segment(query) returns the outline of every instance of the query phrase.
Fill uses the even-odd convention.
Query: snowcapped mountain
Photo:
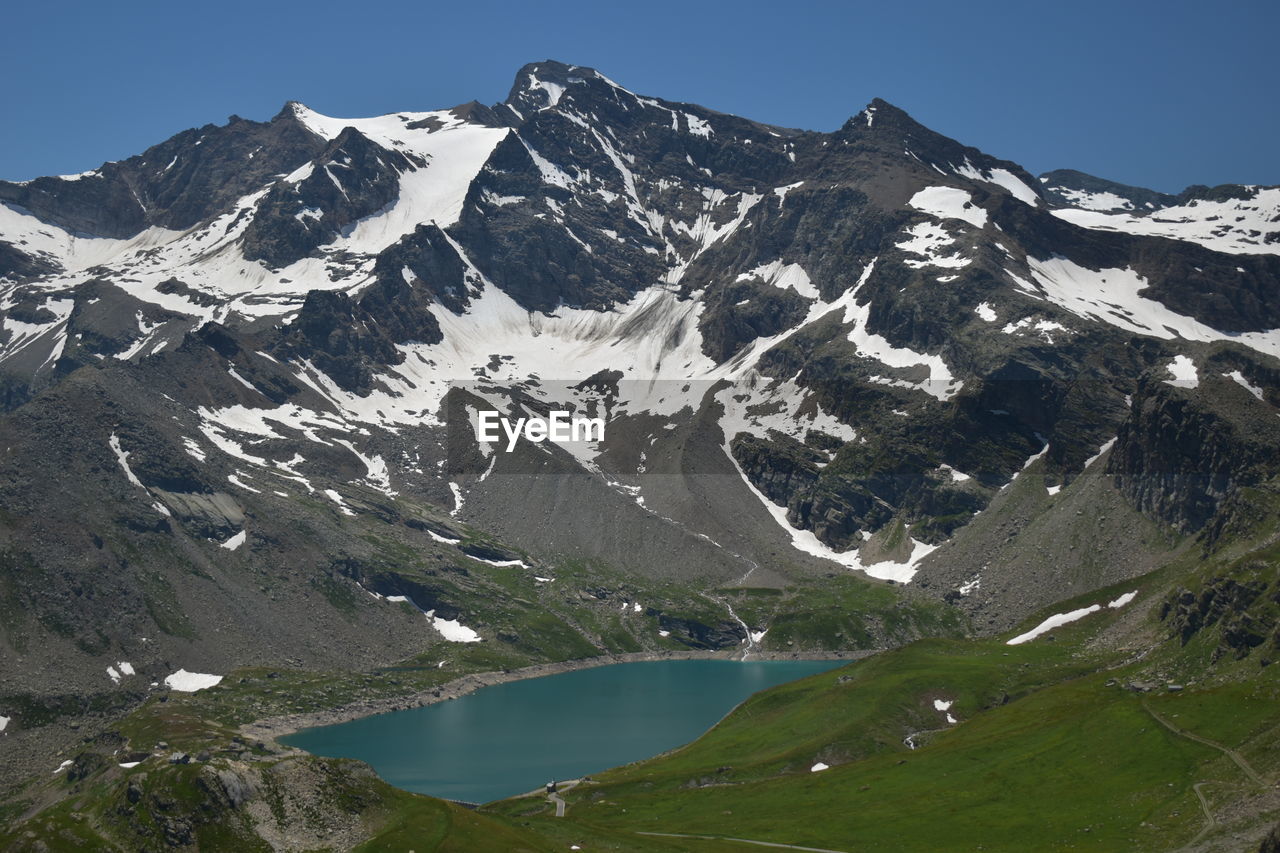
[[[501,593],[455,563],[524,567],[546,610],[578,599],[547,600],[555,571],[584,564],[616,586],[780,586],[837,572],[908,585],[904,600],[941,599],[964,608],[982,628],[1006,626],[1034,608],[1148,569],[1165,550],[1152,530],[1200,531],[1220,522],[1239,489],[1276,471],[1280,396],[1280,188],[1195,188],[1175,198],[1063,171],[1041,177],[924,128],[899,108],[877,99],[831,134],[792,130],[633,93],[594,70],[545,61],[522,68],[504,103],[336,120],[292,102],[270,121],[205,126],[88,173],[0,185],[0,360],[7,581],[34,618],[19,634],[53,638],[23,648],[65,677],[110,650],[174,661],[202,650],[206,670],[262,655],[344,665],[399,658],[435,633],[405,639],[384,599],[398,596],[493,639],[510,631],[480,603]],[[610,414],[605,441],[504,450],[475,441],[469,424],[480,407],[525,414],[558,406]],[[680,617],[686,643],[737,643],[753,629],[728,616],[711,625]],[[427,554],[429,581],[406,570],[406,553]],[[39,619],[74,607],[81,616],[60,630]],[[354,588],[358,621],[334,617]]]

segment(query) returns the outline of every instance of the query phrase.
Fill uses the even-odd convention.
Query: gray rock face
[[[0,181],[0,201],[23,207],[46,221],[83,234],[115,238],[129,238],[151,224],[181,231],[223,210],[242,196],[265,185],[272,176],[289,173],[319,153],[325,142],[300,123],[289,105],[266,124],[233,117],[223,126],[208,125],[184,132],[127,160],[109,163],[78,179],[42,178],[21,184]]]
[[[1267,602],[1260,600],[1267,588],[1264,580],[1243,581],[1230,577],[1214,577],[1197,593],[1185,588],[1178,590],[1163,603],[1160,614],[1174,636],[1178,637],[1184,646],[1203,631],[1216,628],[1219,641],[1212,654],[1212,661],[1225,656],[1238,660],[1249,656],[1255,649],[1268,643],[1273,651],[1280,648],[1280,632],[1274,612],[1266,607]]]
[[[734,457],[750,480],[772,501],[783,504],[794,493],[812,485],[819,478],[819,466],[828,462],[825,455],[787,436],[774,433],[770,442],[744,433],[734,439],[731,446]]]
[[[238,810],[257,795],[256,787],[248,775],[229,768],[203,768],[198,778],[200,786],[223,807]]]
[[[211,494],[172,492],[156,487],[150,491],[171,510],[175,516],[201,535],[221,541],[239,532],[244,526],[245,517],[242,509],[232,496],[224,492],[215,492]]]
[[[1280,469],[1275,450],[1280,444],[1280,424],[1275,424],[1237,392],[1238,386],[1215,378],[1195,392],[1176,388],[1163,381],[1152,379],[1140,383],[1133,400],[1132,415],[1121,427],[1109,467],[1122,491],[1141,509],[1185,531],[1197,531],[1210,521],[1226,498],[1241,487],[1262,482]]]
[[[277,182],[258,207],[244,236],[243,249],[246,258],[265,262],[272,267],[283,267],[308,255],[317,247],[329,242],[351,224],[388,206],[398,198],[400,174],[414,166],[405,154],[381,147],[352,128],[347,128],[311,161],[309,173],[295,181]]]
[[[469,306],[472,289],[479,283],[469,280],[466,263],[441,229],[434,224],[418,225],[414,231],[379,255],[375,268],[377,278],[388,298],[406,284],[406,278],[412,278],[411,287],[425,289],[425,294],[456,314],[462,314]],[[410,325],[411,312],[390,310],[390,305],[380,305],[378,317],[381,323],[402,323],[402,328],[393,334],[400,343],[415,340],[431,342],[429,338],[414,338],[426,332]],[[412,314],[424,313],[420,309]]]
[[[725,621],[710,625],[694,620],[672,617],[661,613],[658,618],[663,630],[667,630],[693,648],[711,650],[737,647],[747,639],[746,631],[736,622]]]
[[[0,280],[20,281],[54,272],[60,268],[55,261],[38,257],[28,253],[9,242],[0,240]]]
[[[442,339],[437,319],[425,309],[432,300],[428,286],[417,282],[410,284],[394,277],[382,277],[356,301],[341,292],[311,291],[297,318],[271,348],[281,356],[312,360],[340,386],[347,390],[367,394],[376,369],[400,363],[405,358],[396,348],[396,344],[409,342],[434,343]]]

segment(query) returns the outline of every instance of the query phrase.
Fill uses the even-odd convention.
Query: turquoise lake
[[[761,661],[679,660],[610,665],[491,686],[451,701],[304,730],[279,740],[283,743],[323,756],[356,758],[368,762],[387,782],[410,791],[470,802],[486,802],[539,788],[550,779],[572,779],[649,757],[695,740],[745,698],[760,690],[834,668],[842,661]]]

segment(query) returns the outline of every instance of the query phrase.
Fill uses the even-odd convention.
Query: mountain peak
[[[272,121],[291,119],[296,119],[303,115],[312,111],[306,105],[299,101],[293,100],[288,100],[281,108],[272,119]]]
[[[904,110],[879,97],[874,97],[863,110],[846,121],[843,129],[847,130],[856,127],[874,127],[877,123],[882,127],[888,126],[903,127],[919,127],[918,123]]]
[[[554,107],[569,87],[584,85],[597,79],[614,88],[621,88],[593,68],[567,64],[553,60],[525,64],[517,73],[509,94],[504,104],[522,115]]]

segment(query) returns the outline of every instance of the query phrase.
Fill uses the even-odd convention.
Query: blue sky
[[[1172,192],[1192,183],[1280,183],[1280,73],[1273,58],[1280,25],[1280,4],[1273,2],[915,2],[717,2],[642,0],[631,2],[406,2],[399,0],[284,2],[155,3],[10,3],[4,17],[9,37],[0,58],[0,177],[12,179],[81,171],[134,154],[180,130],[238,115],[265,120],[292,98],[330,115],[355,116],[501,100],[522,63],[550,58],[594,67],[634,91],[690,102],[776,124],[831,131],[877,95],[896,104],[933,129],[1038,172],[1063,167]]]

